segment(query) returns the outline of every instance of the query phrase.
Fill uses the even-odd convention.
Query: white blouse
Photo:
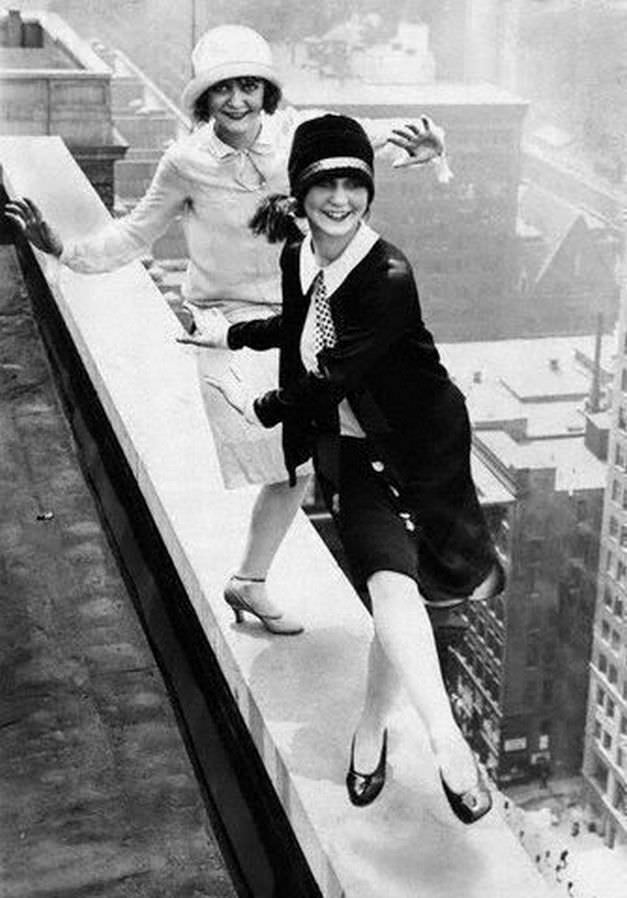
[[[310,289],[318,273],[322,270],[326,289],[326,294],[329,299],[341,285],[349,274],[368,253],[379,238],[378,234],[363,222],[350,243],[339,257],[321,269],[315,258],[313,245],[310,237],[304,239],[300,249],[300,279],[301,289],[304,294]],[[306,369],[310,371],[317,370],[318,364],[314,348],[316,327],[315,318],[315,303],[311,301],[309,307],[301,337],[300,350],[303,363]],[[339,405],[340,431],[341,435],[362,438],[366,436],[356,418],[348,400],[344,398]]]

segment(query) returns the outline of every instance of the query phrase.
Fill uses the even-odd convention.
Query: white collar
[[[245,150],[239,150],[232,147],[220,139],[216,133],[215,128],[215,123],[212,119],[206,124],[206,129],[203,133],[203,142],[217,158],[221,159],[229,156],[233,156],[243,152],[249,152],[261,155],[268,155],[274,152],[269,125],[263,112],[260,115],[261,121],[261,126],[256,138],[252,145]]]
[[[326,293],[328,298],[337,290],[349,274],[370,251],[379,238],[379,234],[366,224],[363,221],[351,241],[339,257],[323,268]],[[321,268],[316,261],[311,236],[307,236],[301,244],[299,260],[300,283],[303,294],[307,293]]]

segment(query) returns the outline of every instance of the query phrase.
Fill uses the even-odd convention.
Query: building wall
[[[545,760],[556,774],[575,774],[580,770],[585,726],[588,663],[593,619],[599,532],[603,495],[603,490],[577,490],[571,494],[555,488],[555,468],[533,470],[523,469],[516,471],[517,499],[506,520],[511,573],[503,611],[496,616],[490,607],[477,606],[470,616],[471,627],[462,650],[455,692],[477,695],[481,685],[497,697],[499,738],[492,746],[482,733],[473,743],[495,771],[499,782],[527,779],[537,774]],[[467,715],[478,719],[485,711],[485,701],[480,699]],[[494,657],[496,636],[498,665],[483,662]],[[496,669],[498,690],[490,689],[490,682]]]
[[[583,772],[587,782],[590,801],[601,818],[606,842],[611,845],[627,842],[627,521],[627,345],[624,313],[619,338],[619,357],[617,365],[609,445],[609,458],[594,631],[590,671],[590,679]]]

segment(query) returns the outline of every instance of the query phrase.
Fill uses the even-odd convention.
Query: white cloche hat
[[[237,25],[221,25],[207,31],[198,41],[192,53],[192,66],[193,76],[182,93],[182,105],[187,112],[192,113],[195,102],[209,87],[225,79],[248,76],[265,79],[281,90],[281,84],[275,69],[270,46],[261,35],[249,27]]]

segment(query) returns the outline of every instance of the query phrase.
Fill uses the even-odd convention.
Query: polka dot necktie
[[[323,271],[321,270],[316,277],[313,290],[313,297],[315,316],[315,331],[314,348],[316,355],[324,348],[334,346],[336,342],[336,335],[330,309],[329,301],[327,295]]]

